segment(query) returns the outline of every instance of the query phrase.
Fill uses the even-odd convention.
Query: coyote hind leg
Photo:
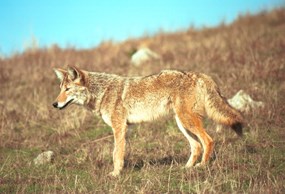
[[[201,146],[199,142],[189,135],[189,134],[182,124],[177,115],[175,117],[178,127],[180,130],[184,135],[187,139],[189,141],[191,150],[191,154],[188,161],[185,166],[187,168],[194,166],[195,163],[199,156],[200,156],[201,152]]]
[[[186,129],[197,137],[201,143],[203,148],[203,153],[201,162],[195,165],[196,166],[202,166],[206,164],[208,162],[213,150],[214,145],[213,142],[212,138],[207,134],[202,125],[202,123],[201,119],[198,115],[186,113],[184,111],[184,114],[178,114],[176,117],[178,116],[180,123],[184,129],[185,132],[185,128]],[[185,136],[186,136],[190,143],[191,144],[192,142],[193,147],[197,145],[198,144],[194,142],[197,140],[191,139],[189,138],[190,134],[189,136],[185,135],[187,132],[186,130],[186,133],[182,131]],[[193,156],[193,160],[189,161],[189,165],[192,164],[193,166],[192,162],[195,162],[194,159],[197,159],[197,156]],[[194,153],[198,152],[194,149],[198,148],[193,148],[195,152]],[[192,156],[191,156],[189,160],[190,160]],[[191,150],[192,151],[192,147]]]

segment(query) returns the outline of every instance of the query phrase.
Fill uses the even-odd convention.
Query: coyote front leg
[[[126,139],[126,133],[127,125],[125,124],[117,126],[113,126],[114,140],[114,149],[113,154],[114,170],[109,174],[115,177],[116,176],[118,176],[123,168],[124,164],[125,149]]]

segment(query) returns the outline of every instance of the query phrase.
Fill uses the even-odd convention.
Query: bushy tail
[[[206,93],[205,100],[205,109],[208,116],[216,122],[222,124],[229,126],[238,134],[236,135],[242,136],[243,118],[239,111],[230,106],[225,98],[221,96],[220,92],[216,84],[213,84],[212,87],[208,88]]]

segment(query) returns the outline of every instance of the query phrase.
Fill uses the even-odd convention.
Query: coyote
[[[72,104],[82,105],[96,114],[101,116],[105,123],[112,127],[114,138],[114,148],[113,155],[114,169],[110,174],[113,176],[118,176],[123,168],[124,162],[126,139],[126,133],[128,124],[137,123],[154,120],[159,117],[167,114],[171,112],[174,114],[178,127],[190,143],[191,150],[191,154],[186,165],[187,168],[193,166],[201,153],[203,147],[203,153],[201,161],[194,166],[201,166],[207,164],[214,147],[212,138],[206,132],[202,124],[202,117],[206,115],[218,123],[230,126],[240,137],[242,134],[242,128],[243,118],[239,112],[230,106],[227,102],[221,95],[218,87],[214,81],[207,75],[200,73],[188,72],[173,70],[164,70],[157,74],[144,77],[124,77],[112,74],[85,71],[73,66],[69,66],[67,70],[56,68],[54,70],[56,75],[60,81],[60,93],[53,105],[55,108],[62,109]]]

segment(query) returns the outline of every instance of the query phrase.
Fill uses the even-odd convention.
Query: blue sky
[[[122,41],[130,37],[138,37],[147,34],[152,34],[161,30],[166,31],[175,31],[187,28],[191,26],[199,27],[206,26],[213,26],[217,25],[223,21],[227,23],[231,22],[241,13],[255,13],[261,10],[267,9],[271,9],[279,5],[284,5],[282,0],[221,0],[217,1],[211,0],[146,0],[142,1],[136,0],[79,0],[50,0],[46,1],[34,0],[0,0],[0,55],[8,55],[14,52],[21,52],[34,36],[38,42],[40,47],[46,47],[55,43],[62,47],[74,46],[77,48],[87,48],[94,47],[104,40]]]

